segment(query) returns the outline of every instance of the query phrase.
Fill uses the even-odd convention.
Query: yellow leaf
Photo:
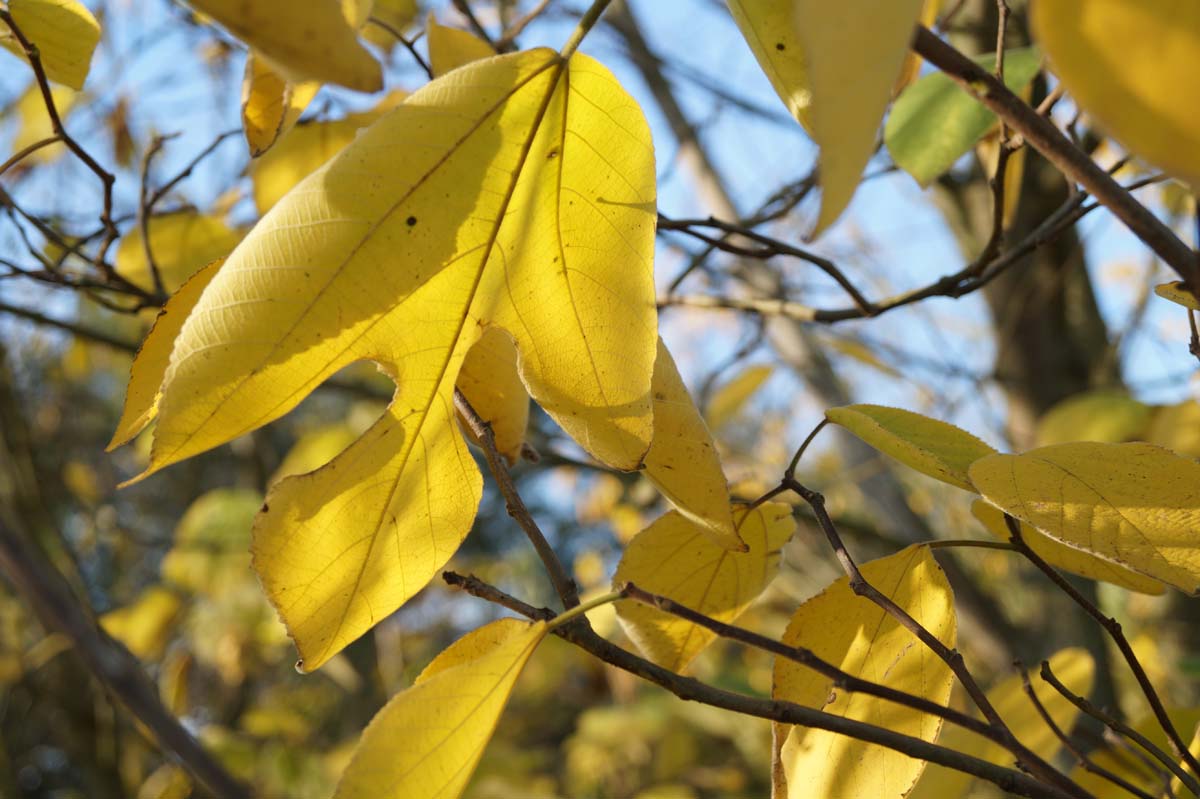
[[[108,634],[120,641],[137,657],[144,660],[153,660],[161,656],[166,646],[173,623],[181,608],[181,600],[174,592],[159,586],[152,586],[144,591],[133,604],[105,613],[100,620],[101,625]]]
[[[1179,454],[1192,458],[1200,459],[1200,404],[1192,399],[1177,404],[1157,408],[1145,433],[1145,441],[1165,447]]]
[[[893,87],[892,96],[897,96],[908,86],[918,78],[923,60],[915,52],[909,52],[905,57],[900,75]],[[924,0],[918,23],[926,27],[933,27],[941,10],[942,0]]]
[[[1116,444],[1081,442],[1043,447],[1021,455],[993,455],[976,462],[968,471],[972,481],[986,501],[1067,545],[1091,553],[1191,593],[1200,589],[1200,546],[1194,532],[1200,528],[1200,464],[1159,447],[1141,443]]]
[[[457,385],[479,416],[491,425],[498,450],[511,465],[519,458],[528,422],[529,410],[529,396],[521,380],[517,364],[517,350],[512,338],[500,328],[489,328],[468,352],[458,376]],[[464,427],[468,437],[474,440],[474,436]]]
[[[13,154],[30,146],[55,134],[38,85],[34,82],[18,100],[13,109],[18,120],[18,129],[12,145]],[[56,85],[51,90],[51,95],[61,119],[65,119],[71,110],[77,94],[70,89]],[[44,147],[25,157],[21,163],[28,165],[48,162],[64,152],[64,144],[56,143]]]
[[[793,20],[794,0],[727,0],[727,4],[734,19],[763,71],[791,114],[811,133],[810,105],[812,98],[803,44]]]
[[[418,0],[375,0],[370,16],[381,21],[396,31],[402,33],[413,24],[420,12]],[[380,47],[390,49],[400,43],[393,33],[368,21],[362,31],[363,38]]]
[[[94,15],[79,0],[9,0],[8,7],[14,21],[25,37],[37,47],[46,76],[50,80],[78,90],[82,89],[88,73],[92,56],[100,38],[100,27]],[[13,39],[0,37],[0,44],[24,59],[24,53],[19,43]]]
[[[355,30],[344,16],[341,3],[336,0],[309,0],[303,3],[293,3],[286,0],[190,0],[191,5],[209,15],[271,62],[286,79],[295,82],[314,81],[335,83],[357,91],[374,92],[383,88],[382,71],[379,64],[357,39]]]
[[[844,0],[835,4],[824,0],[795,0],[792,25],[806,59],[811,96],[810,125],[814,141],[820,146],[819,172],[822,189],[821,207],[813,237],[833,223],[850,202],[864,169],[876,148],[879,127],[907,53],[915,25],[921,13],[922,0]]]
[[[949,700],[953,676],[948,666],[906,629],[868,599],[854,595],[845,576],[797,609],[782,639],[786,645],[804,647],[851,674],[945,705]],[[775,725],[776,773],[786,785],[786,793],[777,793],[777,799],[825,796],[847,799],[905,795],[927,764],[889,749],[822,730]],[[950,585],[927,547],[912,546],[888,557],[866,563],[860,568],[867,581],[903,608],[947,647],[955,647],[956,623]],[[775,667],[773,696],[926,740],[936,740],[942,719],[866,695],[848,693],[834,687],[830,679],[793,662],[778,657]]]
[[[733,552],[714,544],[701,528],[674,511],[665,514],[636,536],[626,548],[612,581],[616,589],[630,581],[650,592],[666,596],[686,606],[724,622],[734,622],[777,575],[780,550],[795,530],[790,506],[782,503],[767,503],[748,513],[740,509],[736,514],[748,552]],[[659,610],[626,599],[616,604],[617,614],[626,632],[648,658],[674,671],[680,671],[716,637],[712,632]]]
[[[1004,200],[1002,212],[1002,224],[1006,228],[1012,224],[1019,204],[1026,157],[1028,147],[1022,147],[1009,154],[1006,165],[1004,179]],[[1000,133],[998,128],[990,133],[976,145],[976,153],[990,180],[994,178],[998,168],[1000,149]],[[1030,95],[1029,87],[1020,94]],[[1023,97],[1027,102],[1029,97]]]
[[[502,619],[471,632],[435,658],[410,688],[393,697],[368,726],[337,788],[334,799],[453,799],[460,796],[492,735],[514,685],[527,660],[547,632],[545,622],[531,624],[513,619]]]
[[[768,365],[755,365],[747,368],[715,391],[707,404],[706,421],[710,429],[717,430],[735,418],[746,403],[772,374],[775,367]]]
[[[1200,5],[1172,0],[1046,0],[1032,4],[1031,18],[1036,38],[1067,91],[1116,139],[1140,156],[1194,185],[1200,184],[1200,120],[1194,111],[1200,104],[1200,85],[1190,77],[1200,73]]]
[[[438,77],[466,64],[496,55],[495,50],[486,42],[470,32],[438,24],[431,12],[426,29],[430,65],[434,76]]]
[[[1051,565],[1093,580],[1108,582],[1137,592],[1149,594],[1162,594],[1165,589],[1162,583],[1119,565],[1059,542],[1025,523],[1020,523],[1022,538],[1034,552]],[[981,500],[975,500],[970,511],[983,526],[996,537],[1006,541],[1010,539],[1010,534],[1004,520],[1003,512]]]
[[[879,451],[920,472],[952,485],[976,492],[967,475],[968,466],[980,458],[993,454],[995,450],[974,436],[952,425],[905,410],[874,405],[852,405],[828,410],[825,415],[830,421],[843,427]]]
[[[649,131],[639,109],[606,69],[582,54],[566,63],[553,51],[535,50],[472,64],[433,82],[365,131],[337,157],[302,182],[255,227],[208,286],[177,338],[165,378],[149,473],[242,435],[283,415],[330,375],[356,360],[375,360],[399,383],[389,410],[365,435],[323,469],[274,485],[255,526],[255,567],[309,667],[314,668],[421,589],[455,551],[474,519],[482,489],[478,470],[454,427],[452,393],[462,360],[488,326],[502,327],[518,344],[522,381],[551,416],[597,458],[617,468],[634,469],[649,448],[656,318],[651,263],[654,242],[655,176]]]
[[[216,596],[233,589],[250,576],[248,546],[253,519],[262,502],[261,493],[247,489],[217,489],[203,494],[190,505],[176,527],[173,545],[162,560],[161,573],[164,579],[173,585],[201,594]]]
[[[343,119],[330,122],[315,122],[297,125],[273,147],[252,163],[251,170],[255,203],[259,213],[264,214],[304,178],[320,167],[355,139],[360,129],[365,128],[401,102],[405,95],[397,92],[388,95],[375,109],[362,113],[349,115]]]
[[[1068,398],[1056,404],[1038,420],[1034,443],[1041,446],[1078,441],[1117,443],[1140,438],[1150,422],[1153,409],[1122,392],[1106,390],[1088,392]]]
[[[329,462],[348,447],[361,434],[361,430],[356,430],[348,424],[339,422],[323,426],[302,435],[287,453],[268,482],[273,484],[286,477],[312,472]]]
[[[653,376],[654,428],[652,444],[644,459],[645,475],[688,520],[700,526],[713,541],[726,549],[745,551],[745,545],[734,527],[727,483],[712,439],[679,374],[671,355],[660,337]]]
[[[215,276],[225,259],[219,259],[207,265],[185,282],[163,307],[133,361],[123,412],[107,450],[111,451],[131,440],[143,430],[157,414],[161,387],[176,337],[205,289]]]
[[[291,129],[320,88],[321,83],[312,81],[296,84],[290,83],[275,71],[264,59],[257,58],[252,51],[247,58],[242,87],[242,113],[243,127],[252,158],[261,156],[283,135]]]
[[[229,228],[222,220],[193,210],[153,217],[149,221],[149,240],[152,253],[167,292],[175,292],[187,279],[212,262],[227,256],[242,239],[244,232]],[[149,290],[154,288],[140,228],[136,225],[120,240],[115,257],[117,271],[127,279]]]
[[[1017,739],[1029,749],[1050,761],[1061,747],[1059,739],[1045,722],[1025,692],[1019,675],[1012,675],[987,692],[988,699]],[[1059,651],[1049,659],[1052,671],[1070,690],[1084,697],[1090,695],[1095,669],[1093,659],[1087,651],[1080,648],[1070,648]],[[954,725],[946,725],[937,743],[941,746],[1001,765],[1010,766],[1013,760],[1012,754],[999,745]],[[908,799],[955,799],[963,795],[973,778],[969,775],[931,763]],[[1079,711],[1072,703],[1038,675],[1039,668],[1030,669],[1030,683],[1036,695],[1049,715],[1064,732],[1071,730]]]
[[[1163,298],[1189,309],[1200,311],[1200,298],[1187,289],[1181,281],[1175,281],[1155,286],[1154,293]]]

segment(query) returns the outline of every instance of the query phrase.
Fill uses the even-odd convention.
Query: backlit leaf
[[[1076,548],[1071,547],[1047,536],[1026,523],[1020,522],[1022,539],[1039,556],[1052,566],[1095,580],[1111,583],[1140,593],[1161,594],[1165,589],[1161,582]],[[1002,540],[1010,541],[1010,533],[1005,522],[1003,512],[981,500],[972,502],[971,512],[991,534]]]
[[[949,667],[907,630],[869,599],[854,595],[845,576],[798,608],[782,638],[784,644],[805,647],[848,673],[946,705],[949,699],[953,677]],[[823,730],[775,725],[776,799],[825,796],[849,799],[905,795],[927,764],[894,751]],[[951,588],[927,546],[911,546],[893,555],[864,564],[860,569],[868,582],[899,605],[943,643],[955,647],[956,625]],[[937,739],[942,720],[871,696],[844,692],[828,678],[789,660],[776,658],[772,696],[930,741]]]
[[[82,89],[88,73],[92,56],[100,38],[100,26],[91,11],[78,0],[9,0],[7,5],[14,21],[23,34],[37,48],[47,79],[78,90]],[[24,59],[24,51],[15,39],[0,35],[0,44]]]
[[[268,483],[274,483],[286,477],[314,471],[332,460],[358,438],[362,432],[345,423],[340,422],[323,426],[302,435],[284,457]]]
[[[923,6],[921,0],[845,0],[836,4],[823,0],[795,0],[793,25],[808,65],[808,79],[811,92],[810,126],[814,141],[820,146],[819,168],[822,191],[820,212],[813,237],[820,233],[837,219],[849,203],[876,145],[878,130],[909,48],[909,43]]]
[[[284,0],[190,0],[191,5],[209,15],[271,62],[286,79],[295,82],[314,81],[335,83],[361,92],[376,92],[383,87],[381,66],[358,40],[355,29],[344,16],[342,5],[338,0],[309,0],[303,3],[295,3]]]
[[[794,0],[727,0],[728,7],[752,52],[777,93],[794,117],[811,133],[810,106],[812,98],[806,61],[802,43],[793,20]]]
[[[495,50],[485,41],[469,32],[437,23],[431,12],[426,29],[430,66],[436,78],[459,67],[478,60],[496,55]]]
[[[668,512],[636,536],[627,546],[613,579],[615,589],[630,581],[648,591],[665,596],[723,622],[733,623],[777,574],[780,550],[795,530],[790,505],[769,502],[747,513],[744,509],[735,512],[741,536],[749,548],[747,552],[732,552],[712,542],[702,529],[675,511]],[[618,617],[630,637],[648,658],[674,671],[680,671],[716,637],[712,632],[659,610],[626,599],[616,604]]]
[[[1072,97],[1121,143],[1150,162],[1195,185],[1200,184],[1200,120],[1194,111],[1200,104],[1200,84],[1191,77],[1200,73],[1200,4],[1170,0],[1052,0],[1032,4],[1031,20],[1037,41],[1047,55],[1052,68]]]
[[[728,488],[714,443],[678,372],[672,357],[660,337],[652,382],[654,401],[654,428],[652,444],[644,459],[645,475],[684,516],[702,528],[711,539],[725,549],[744,550],[745,545],[734,528]]]
[[[216,275],[225,259],[219,259],[207,265],[185,282],[163,307],[134,359],[121,418],[107,449],[111,451],[131,440],[143,430],[157,414],[161,387],[176,337],[204,290]]]
[[[394,30],[402,34],[414,23],[421,11],[418,0],[375,0],[369,17],[379,20]],[[369,21],[362,27],[362,35],[368,42],[389,50],[401,43],[391,31]]]
[[[529,396],[521,380],[517,364],[517,349],[511,337],[501,329],[489,328],[468,352],[458,376],[457,385],[480,417],[491,425],[498,451],[512,464],[518,459],[525,437],[529,414]],[[468,436],[474,440],[473,434],[467,429]]]
[[[546,625],[503,618],[469,633],[438,656],[417,679],[413,686],[392,698],[367,727],[337,789],[334,799],[454,799],[462,793],[489,740],[523,666],[546,633]]]
[[[1012,675],[987,692],[988,699],[1017,739],[1029,749],[1048,760],[1052,760],[1061,743],[1051,728],[1046,724],[1025,692],[1019,675]],[[1075,694],[1086,697],[1090,695],[1095,669],[1093,659],[1085,649],[1069,648],[1060,651],[1048,659],[1053,673]],[[964,794],[973,779],[970,775],[931,763],[908,799],[956,799]],[[1001,746],[955,725],[946,725],[938,741],[941,746],[1001,765],[1010,766],[1014,756]],[[1030,668],[1029,679],[1034,692],[1049,715],[1064,732],[1071,730],[1078,715],[1078,708],[1038,675],[1038,667]]]
[[[352,446],[319,471],[275,484],[256,524],[253,550],[263,586],[287,623],[308,668],[314,668],[420,590],[455,551],[474,519],[481,492],[481,476],[454,426],[452,392],[463,358],[489,325],[503,328],[518,344],[522,379],[533,397],[594,456],[618,468],[636,468],[649,448],[656,318],[651,268],[655,210],[653,150],[641,111],[602,66],[579,54],[568,65],[553,51],[536,50],[472,64],[429,84],[295,188],[255,227],[210,283],[177,338],[166,374],[149,473],[243,434],[283,415],[330,375],[356,360],[376,360],[399,384],[386,414]]]
[[[107,633],[123,643],[137,657],[144,660],[154,660],[161,656],[166,646],[173,623],[180,611],[182,604],[178,595],[168,589],[158,586],[150,586],[130,605],[107,612],[100,619],[101,625]]]
[[[969,468],[969,477],[987,502],[1064,543],[1193,593],[1200,589],[1200,545],[1194,533],[1200,526],[1200,464],[1153,445],[1140,443],[1114,444],[1082,442],[1043,447],[1020,455],[992,455],[977,462]]]
[[[252,158],[258,157],[268,150],[280,137],[291,129],[321,87],[319,82],[311,81],[294,84],[283,78],[266,60],[256,57],[252,51],[247,57],[242,87],[242,115],[243,127]]]
[[[176,527],[173,545],[164,557],[161,567],[162,578],[172,584],[202,594],[218,596],[250,578],[248,546],[253,519],[262,502],[261,493],[247,489],[216,489],[200,496],[188,508]]]
[[[903,92],[892,108],[885,127],[884,140],[892,159],[923,186],[927,186],[973,147],[997,121],[997,117],[944,73],[935,72],[921,78]],[[1004,77],[1007,86],[1016,93],[1029,84],[1040,69],[1041,55],[1034,47],[1006,51]],[[995,68],[995,53],[975,59],[989,72]]]
[[[233,230],[218,218],[193,211],[151,217],[148,225],[151,251],[167,292],[174,292],[190,277],[207,264],[227,256],[242,239],[244,231]],[[153,290],[154,284],[147,259],[140,227],[134,226],[119,242],[115,257],[117,270],[123,277],[148,290]]]
[[[36,83],[32,83],[17,101],[13,110],[19,121],[18,129],[12,145],[13,153],[19,152],[32,145],[52,136],[54,132],[40,89]],[[54,86],[51,90],[51,95],[60,117],[65,119],[72,109],[77,94],[72,90],[62,86]],[[25,157],[21,163],[26,166],[50,161],[67,150],[61,142],[44,146]]]
[[[1189,309],[1200,311],[1200,298],[1187,289],[1181,281],[1175,281],[1155,286],[1154,293],[1163,298]]]
[[[775,367],[768,365],[755,365],[746,369],[714,391],[707,405],[705,418],[710,429],[717,430],[735,418],[744,406],[773,373]]]
[[[832,422],[845,428],[879,451],[918,471],[942,481],[973,492],[975,488],[968,479],[967,468],[980,458],[993,454],[995,450],[974,436],[952,425],[905,410],[874,405],[852,405],[828,410],[825,416]]]

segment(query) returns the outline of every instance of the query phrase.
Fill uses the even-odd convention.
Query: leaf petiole
[[[582,17],[566,43],[560,51],[560,56],[565,60],[569,59],[575,52],[583,40],[610,5],[611,0],[595,0]]]
[[[625,597],[624,592],[619,590],[607,593],[587,601],[556,616],[547,622],[547,629],[552,630],[595,608],[614,602]]]

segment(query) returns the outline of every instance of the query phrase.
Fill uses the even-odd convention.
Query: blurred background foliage
[[[367,366],[352,367],[278,423],[122,491],[115,487],[145,465],[146,439],[107,455],[134,349],[155,313],[105,309],[89,294],[26,281],[0,280],[0,479],[5,511],[23,522],[109,630],[140,658],[172,711],[263,797],[328,797],[362,727],[446,644],[496,611],[436,584],[312,676],[295,673],[293,649],[249,568],[250,523],[270,482],[318,467],[339,452],[380,414],[390,385]],[[735,495],[750,499],[776,483],[794,448],[827,407],[855,400],[897,404],[964,425],[1000,447],[1016,450],[1065,440],[1152,441],[1200,458],[1200,410],[1186,350],[1186,319],[1148,291],[1161,271],[1104,214],[1094,214],[980,296],[922,304],[879,320],[824,327],[665,307],[663,329],[717,439]],[[136,208],[139,169],[157,136],[174,132],[155,169],[161,184],[215,140],[214,150],[169,195],[148,229],[168,291],[233,246],[259,213],[400,95],[368,98],[328,88],[269,154],[251,163],[236,125],[243,54],[233,41],[168,0],[91,2],[105,33],[88,87],[59,97],[71,130],[117,172],[119,207]],[[767,723],[681,702],[552,639],[531,660],[467,795],[475,798],[702,799],[763,796],[769,792],[770,732]],[[657,134],[664,210],[674,216],[766,208],[799,197],[768,229],[796,240],[814,214],[803,190],[815,153],[763,80],[719,1],[617,3],[615,22],[588,42],[642,101]],[[171,799],[203,795],[86,673],[63,638],[44,629],[0,582],[0,796]],[[879,294],[954,271],[984,237],[979,198],[988,190],[981,159],[969,155],[925,194],[882,155],[850,217],[819,246]],[[1089,624],[1008,552],[972,550],[944,556],[960,601],[961,650],[987,684],[1071,644],[1088,647],[1101,665],[1094,697],[1136,721],[1145,712],[1133,685]],[[597,468],[543,416],[534,412],[528,442],[541,458],[516,467],[524,497],[585,589],[605,590],[623,545],[664,509],[646,480]],[[987,538],[964,493],[892,465],[831,433],[803,464],[860,561],[930,538]],[[1154,597],[1088,585],[1104,609],[1125,624],[1153,680],[1181,712],[1195,704],[1200,652],[1194,608],[1169,595]],[[536,604],[552,603],[540,565],[489,488],[474,531],[451,563]],[[95,180],[53,145],[4,174],[3,190],[64,231],[87,231],[96,210]],[[783,573],[740,623],[778,637],[796,606],[841,574],[799,507],[800,531],[784,551]],[[20,62],[0,52],[0,154],[13,152],[47,134],[43,111]],[[738,690],[770,694],[772,662],[763,654],[718,642],[690,667],[699,678]],[[736,293],[737,259],[664,235],[657,265],[661,287],[694,262],[697,288]],[[1031,153],[1013,223],[1018,230],[1036,225],[1066,192],[1061,180]],[[28,250],[61,256],[5,203],[0,221],[0,252],[17,261]],[[968,0],[950,30],[966,51],[984,52],[994,3]],[[582,8],[555,1],[522,35],[522,44],[559,43]],[[781,293],[820,304],[833,295],[823,278],[766,261]],[[144,287],[150,281],[140,234],[127,214],[115,255],[118,272]],[[405,49],[376,29],[370,38],[388,62],[390,85],[412,90],[423,81]],[[474,0],[469,6],[483,26],[498,32],[535,4],[510,0]],[[412,0],[377,0],[374,13],[415,37],[429,8]],[[1177,226],[1194,212],[1169,183],[1141,196]],[[690,141],[641,69],[649,58],[692,126]],[[1103,163],[1106,142],[1084,123],[1082,139]],[[467,27],[460,9],[436,2],[441,22]],[[611,612],[594,620],[603,635],[625,640]],[[1019,1],[1013,36],[1023,36]]]

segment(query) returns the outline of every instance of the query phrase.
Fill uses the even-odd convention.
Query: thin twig
[[[367,21],[382,29],[397,39],[408,51],[420,67],[426,74],[428,78],[432,80],[434,76],[430,64],[424,59],[416,48],[414,41],[409,39],[395,27],[378,17],[370,16]]]
[[[138,227],[142,238],[142,247],[147,266],[152,278],[153,288],[157,295],[165,301],[167,293],[160,269],[154,256],[149,227],[152,210],[149,187],[151,166],[154,158],[162,149],[166,142],[178,136],[178,132],[154,137],[141,162],[138,211],[137,216]]]
[[[552,0],[542,0],[534,8],[511,24],[507,28],[496,42],[495,46],[498,52],[508,52],[516,48],[516,37],[520,35],[528,25],[547,10]]]
[[[14,154],[0,165],[0,175],[1,175],[33,153],[49,145],[63,141],[60,135],[55,134],[49,137],[41,139],[30,144]]]

